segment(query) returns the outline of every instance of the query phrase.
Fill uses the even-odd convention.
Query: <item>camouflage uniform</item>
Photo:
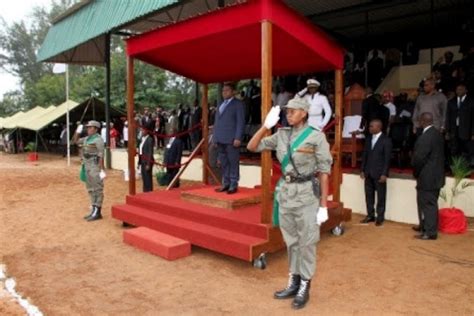
[[[97,132],[96,134],[79,139],[77,144],[82,147],[82,160],[85,170],[85,182],[87,190],[89,194],[92,206],[102,207],[103,197],[103,190],[104,184],[100,177],[101,166],[99,164],[99,160],[104,158],[104,142],[99,134]]]
[[[292,165],[288,163],[279,187],[276,198],[279,203],[279,218],[280,226],[288,251],[290,270],[291,274],[298,275],[307,280],[311,279],[316,268],[316,244],[319,240],[320,230],[316,218],[319,206],[319,197],[314,194],[312,181],[293,182],[288,178],[298,176]],[[292,153],[292,158],[297,169],[300,174],[308,177],[315,173],[330,173],[332,161],[328,143],[324,134],[316,129],[312,129],[306,138]],[[288,151],[288,143],[292,144],[308,127],[308,123],[299,128],[289,127],[280,129],[273,135],[263,138],[256,151],[269,150],[275,150],[278,159],[281,163]]]

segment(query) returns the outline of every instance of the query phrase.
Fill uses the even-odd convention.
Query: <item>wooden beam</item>
[[[272,105],[272,100],[271,96],[272,92],[272,23],[266,20],[262,22],[261,28],[262,36],[262,55],[261,94],[262,106],[261,113],[263,122]],[[271,180],[272,160],[270,151],[265,151],[261,153],[261,176],[262,198],[262,212],[261,217],[262,223],[268,224],[271,223],[273,203],[273,200],[271,192]],[[266,137],[271,133],[268,130]]]
[[[208,99],[208,85],[203,83],[202,88],[202,96],[201,100],[202,116],[202,139],[205,140],[202,146],[202,160],[203,166],[202,171],[203,183],[207,185],[209,182],[209,173],[207,167],[209,163],[209,151],[208,147],[209,131],[208,120],[209,116]]]
[[[333,201],[340,202],[340,188],[342,181],[341,155],[342,133],[343,105],[344,90],[343,87],[343,74],[342,69],[337,69],[335,72],[335,116],[336,114],[335,123],[335,136],[334,155],[333,174],[332,178],[333,182]]]
[[[136,185],[135,166],[136,144],[136,129],[134,117],[134,63],[134,59],[128,56],[127,57],[127,109],[128,131],[128,161],[129,183],[129,195],[136,195]]]

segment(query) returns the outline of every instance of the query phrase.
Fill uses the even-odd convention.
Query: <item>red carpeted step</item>
[[[248,261],[252,261],[252,247],[258,245],[265,243],[266,239],[259,238],[207,225],[149,210],[139,207],[131,205],[116,205],[112,207],[112,216],[116,219],[137,226],[143,226],[180,238],[190,241],[192,244],[221,253]]]
[[[139,227],[136,228],[123,231],[123,238],[124,242],[134,247],[162,257],[168,260],[174,260],[189,256],[191,253],[191,245],[188,241],[180,239],[176,237],[153,230],[146,227]]]
[[[260,223],[261,204],[236,210],[232,212],[213,207],[193,203],[181,200],[179,192],[163,192],[157,193],[153,192],[153,194],[143,194],[132,196],[127,196],[127,204],[136,206],[147,209],[151,211],[192,221],[207,225],[216,227],[242,234],[264,239],[268,239],[268,230],[267,226]]]

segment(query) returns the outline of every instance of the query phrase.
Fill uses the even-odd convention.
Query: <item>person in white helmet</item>
[[[323,95],[318,92],[320,85],[319,81],[315,79],[308,79],[307,82],[307,87],[305,88],[297,94],[300,98],[304,98],[310,105],[309,111],[308,124],[312,127],[321,131],[323,130],[330,120],[332,115],[332,111],[329,103],[327,97]]]

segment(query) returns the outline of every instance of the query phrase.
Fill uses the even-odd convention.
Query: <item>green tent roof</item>
[[[58,17],[50,29],[37,55],[37,60],[42,61],[85,64],[99,64],[104,62],[105,42],[105,35],[109,32],[115,31],[133,21],[146,16],[164,8],[179,2],[179,0],[83,0]]]

